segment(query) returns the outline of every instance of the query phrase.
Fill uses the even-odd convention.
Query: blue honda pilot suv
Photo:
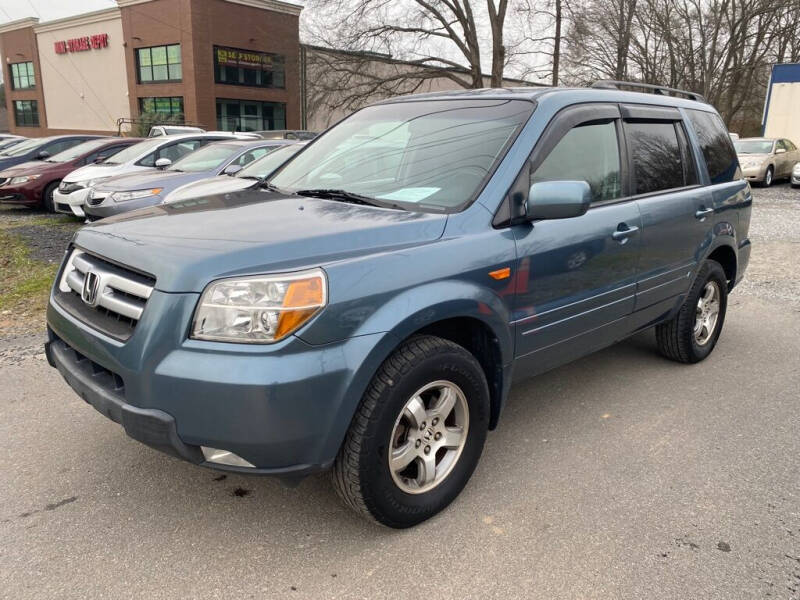
[[[145,444],[200,465],[234,472],[275,475],[291,481],[316,471],[331,470],[337,492],[355,511],[391,527],[411,527],[443,509],[462,491],[478,462],[488,431],[496,427],[512,383],[553,368],[654,326],[660,352],[677,362],[694,363],[710,355],[722,330],[729,293],[743,276],[750,253],[748,234],[752,198],[721,117],[698,95],[660,88],[654,93],[623,91],[620,81],[583,89],[519,88],[436,93],[392,99],[363,108],[319,136],[268,180],[247,190],[143,209],[86,226],[76,234],[55,282],[48,310],[47,358],[81,397]]]

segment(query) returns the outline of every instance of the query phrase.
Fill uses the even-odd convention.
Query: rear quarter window
[[[706,163],[711,183],[716,184],[732,181],[741,177],[735,151],[726,128],[720,117],[713,113],[689,109],[687,113],[695,132]]]

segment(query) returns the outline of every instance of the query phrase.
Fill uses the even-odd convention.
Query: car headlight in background
[[[742,168],[748,169],[751,168],[756,168],[760,167],[763,161],[757,160],[744,160],[741,164]]]
[[[102,176],[104,177],[99,177],[83,181],[77,183],[83,187],[92,187],[103,181],[107,180],[111,178],[111,176]]]
[[[14,177],[9,181],[9,184],[21,184],[38,179],[42,175],[38,174],[29,175]]]
[[[150,197],[158,195],[162,190],[164,188],[153,188],[151,189],[138,190],[123,192],[112,192],[109,196],[114,202],[121,202]]]
[[[798,163],[794,165],[793,171],[793,175],[800,177],[800,163]]]
[[[222,279],[209,284],[203,292],[194,315],[191,338],[215,341],[247,343],[273,343],[285,338],[306,323],[327,304],[327,279],[323,270],[319,268],[292,274]]]

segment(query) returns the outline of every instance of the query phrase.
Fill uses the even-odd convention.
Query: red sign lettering
[[[87,51],[93,49],[99,49],[108,47],[108,34],[103,33],[87,36],[54,42],[54,49],[57,54],[63,54],[75,52]]]

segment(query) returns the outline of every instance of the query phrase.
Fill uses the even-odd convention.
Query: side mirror
[[[108,155],[100,155],[96,157],[93,162],[97,164],[98,163],[103,163],[108,157]]]
[[[163,157],[158,159],[154,163],[156,168],[163,169],[170,166],[172,162],[169,158]]]
[[[586,213],[591,202],[591,190],[589,184],[584,181],[547,181],[534,183],[530,188],[526,208],[526,215],[529,220],[550,219],[559,219],[577,217]]]
[[[243,169],[243,166],[238,164],[231,164],[226,167],[223,172],[225,175],[234,176]]]
[[[45,150],[41,150],[37,155],[37,159],[44,160],[50,157],[50,153]]]
[[[778,148],[777,150],[776,148],[775,154],[781,154],[786,152],[786,149],[784,148]]]

